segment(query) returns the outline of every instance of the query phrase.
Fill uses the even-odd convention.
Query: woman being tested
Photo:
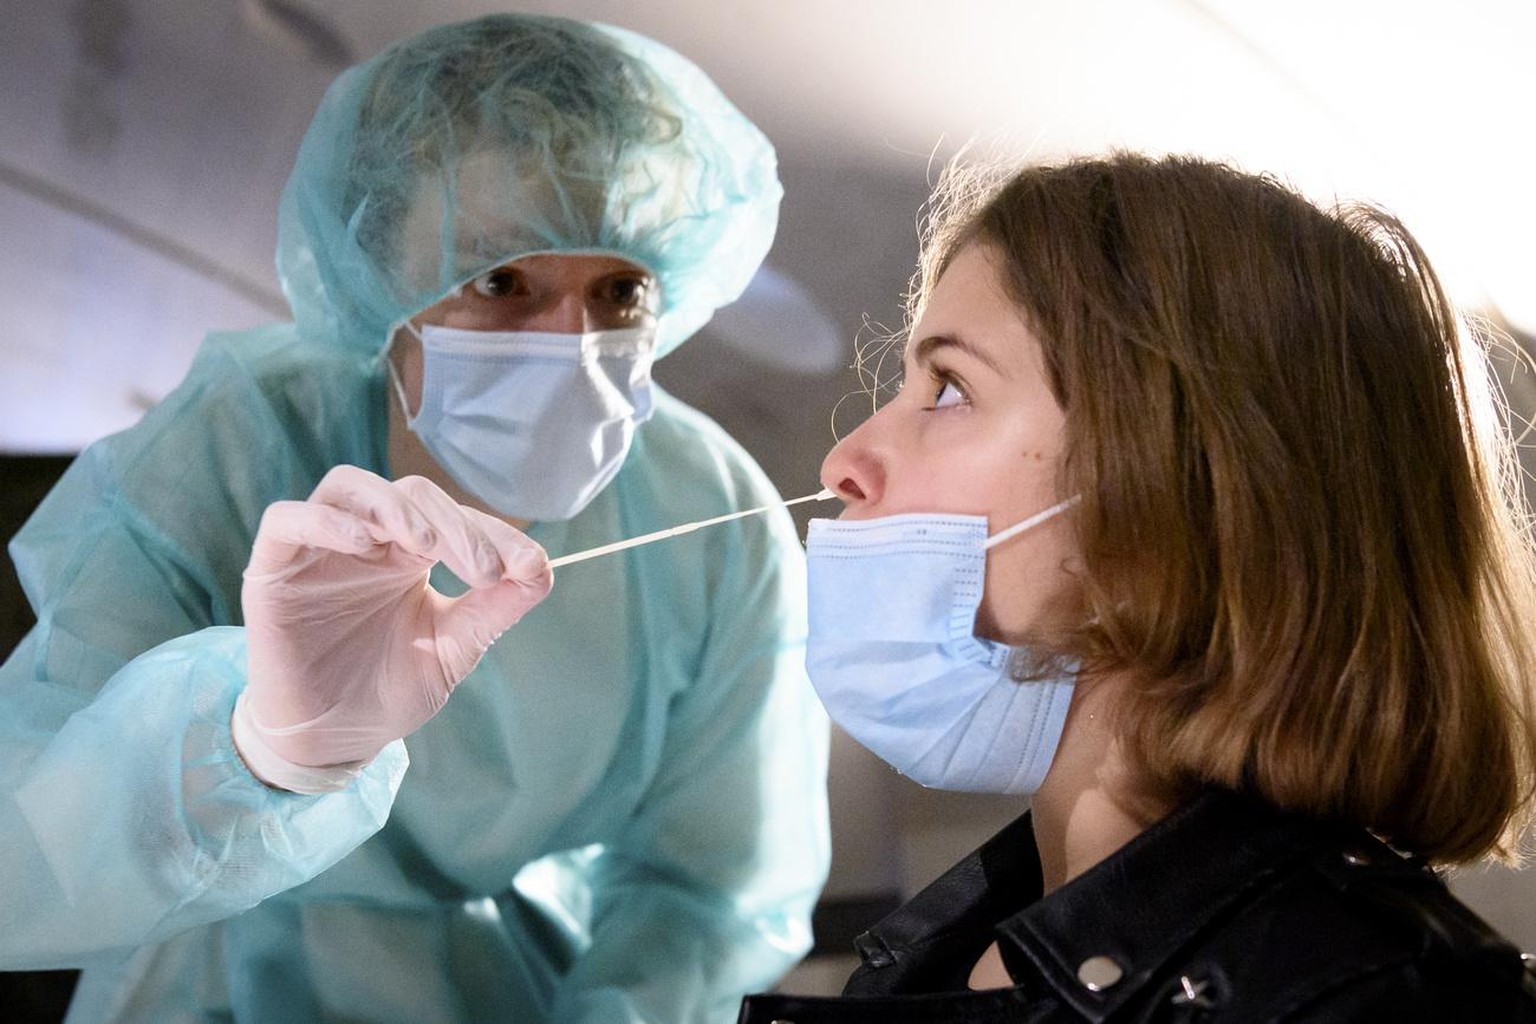
[[[772,241],[780,192],[771,147],[698,69],[661,46],[621,30],[535,17],[496,16],[428,31],[341,75],[320,106],[282,199],[278,264],[295,323],[209,339],[184,384],[135,428],[86,450],[11,548],[40,620],[0,673],[0,967],[85,966],[69,1021],[693,1021],[730,1019],[742,992],[771,983],[809,944],[808,915],[826,871],[825,720],[803,678],[803,570],[790,520],[781,512],[566,569],[552,597],[547,557],[775,500],[771,484],[721,429],[653,386],[649,368],[743,289]]]
[[[839,999],[749,998],[742,1021],[828,1021],[1489,1022],[1536,1020],[1535,990],[1515,952],[1449,894],[1432,869],[1513,850],[1532,800],[1532,561],[1511,453],[1477,343],[1461,329],[1419,247],[1393,218],[1369,207],[1323,212],[1273,181],[1197,160],[1123,155],[1019,171],[995,188],[953,184],[941,197],[920,270],[900,392],[831,452],[821,476],[847,504],[842,520],[811,523],[809,673],[835,722],[912,779],[934,788],[1032,795],[1031,811],[857,941],[863,961]]]

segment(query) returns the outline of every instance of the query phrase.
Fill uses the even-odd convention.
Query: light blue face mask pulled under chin
[[[410,427],[438,463],[462,487],[505,515],[535,521],[565,520],[577,515],[622,468],[637,426],[652,413],[651,368],[654,358],[655,328],[643,327],[576,334],[478,331],[424,325],[419,333],[424,359],[421,405],[412,418],[397,378],[394,383]]]
[[[986,548],[1063,512],[1078,500],[1073,497],[988,539],[986,518],[975,515],[906,514],[861,521],[811,520],[808,535],[809,606],[808,673],[832,720],[868,749],[919,784],[938,789],[1009,794],[1032,794],[1044,779],[1060,739],[1076,676],[1016,682],[1008,672],[1016,648],[974,636],[975,618],[983,592]]]

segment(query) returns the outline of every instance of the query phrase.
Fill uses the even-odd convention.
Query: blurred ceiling
[[[1011,148],[1047,155],[1125,147],[1202,153],[1287,176],[1313,195],[1374,198],[1406,218],[1468,296],[1484,291],[1536,324],[1535,196],[1529,186],[1536,149],[1536,4],[1528,0],[1464,0],[1453,5],[1391,0],[1298,0],[1284,4],[1231,0],[803,0],[772,3],[630,2],[525,3],[522,8],[608,21],[643,31],[693,57],[764,127],[791,163],[874,164],[905,170],[966,139],[1002,137]],[[474,16],[496,5],[468,0],[415,4],[394,2],[321,4],[343,36],[364,54],[441,19]]]
[[[853,387],[841,374],[866,319],[892,324],[915,251],[914,216],[935,163],[970,139],[1044,157],[1120,146],[1196,152],[1283,175],[1316,197],[1371,197],[1401,215],[1426,245],[1456,296],[1536,327],[1536,201],[1527,185],[1536,144],[1529,124],[1536,93],[1536,4],[1525,0],[1464,0],[1456,6],[1349,0],[1256,4],[1242,0],[779,0],[573,0],[510,6],[620,24],[667,42],[702,65],[778,145],[788,194],[770,268],[744,301],[673,358],[678,389],[706,396],[729,427],[784,450],[798,468],[807,456],[786,440],[787,418]],[[430,25],[508,7],[472,0],[63,0],[11,6],[0,45],[0,302],[0,451],[67,451],[131,422],[176,383],[206,329],[243,327],[284,315],[272,267],[276,198],[311,110],[337,68]],[[806,450],[830,441],[826,417],[817,413]]]

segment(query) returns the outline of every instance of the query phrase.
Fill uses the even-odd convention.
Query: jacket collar
[[[1005,962],[1015,977],[1037,974],[1067,1003],[1090,1021],[1102,1020],[1152,982],[1180,950],[1228,909],[1288,865],[1351,841],[1371,841],[1362,833],[1321,824],[1229,792],[1212,790],[1195,798],[1048,897],[1041,898],[1041,872],[1030,817],[1024,815],[856,942],[869,967],[901,962],[904,953],[942,942],[942,936],[998,921],[994,930]]]
[[[999,928],[1006,964],[1010,955],[1026,958],[1061,996],[1088,1019],[1098,1021],[1132,998],[1152,979],[1162,977],[1169,960],[1248,892],[1268,884],[1274,873],[1323,846],[1333,847],[1344,839],[1340,832],[1231,793],[1210,791],[1191,801],[1082,875],[1003,922]],[[1325,833],[1339,837],[1328,843]]]

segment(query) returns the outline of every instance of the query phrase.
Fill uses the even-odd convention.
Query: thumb
[[[502,579],[492,586],[476,588],[456,599],[444,610],[439,621],[439,633],[451,634],[466,647],[482,653],[507,629],[546,597],[552,588],[553,572],[546,567],[539,575],[525,579]]]

